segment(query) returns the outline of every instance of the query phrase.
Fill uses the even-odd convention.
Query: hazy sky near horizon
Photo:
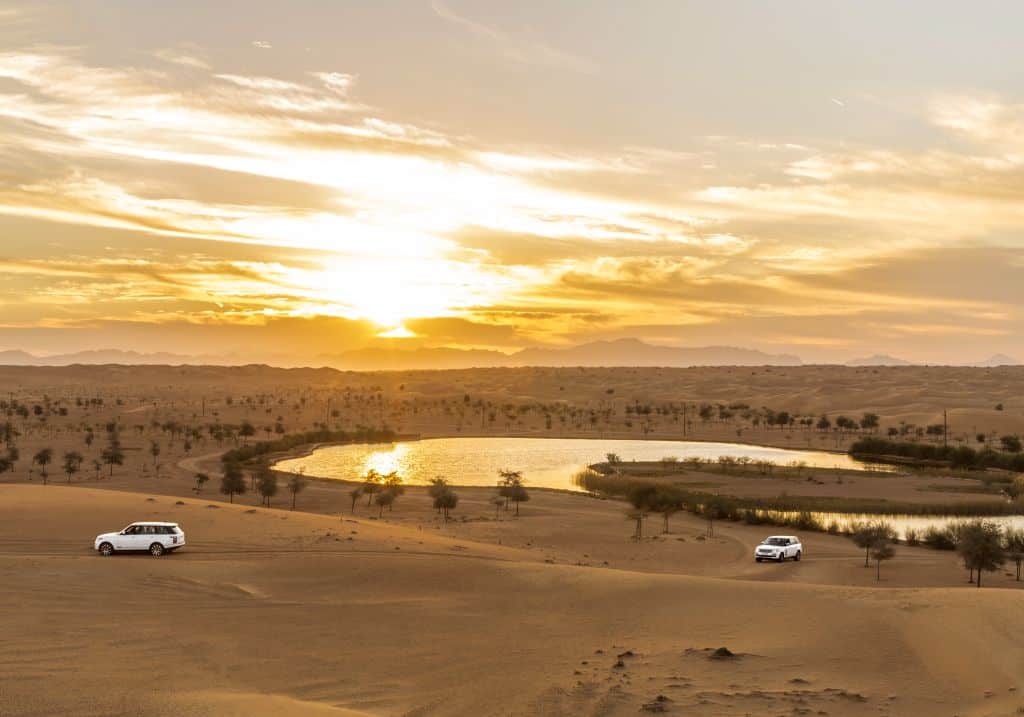
[[[824,362],[883,352],[927,362],[971,362],[1001,351],[1024,360],[1024,80],[1019,61],[1024,5],[1001,2],[493,2],[482,0],[229,2],[159,1],[0,2],[0,347],[51,353],[101,347],[203,353],[254,351],[321,355],[377,342],[501,349],[629,336],[660,344],[745,346]]]

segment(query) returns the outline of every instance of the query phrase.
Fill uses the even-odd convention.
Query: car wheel
[[[759,557],[756,557],[755,560],[757,563],[761,563],[762,561],[763,560]]]
[[[164,554],[165,550],[163,545],[159,543],[153,543],[149,548],[149,553],[153,556],[158,557]]]
[[[103,542],[99,547],[99,552],[101,555],[106,557],[114,554],[114,548],[112,544],[108,542]]]
[[[798,561],[800,561],[802,556],[802,552],[800,551],[798,551],[795,556],[795,560]]]
[[[785,552],[780,552],[777,558],[777,561],[781,563],[785,561],[786,555],[785,557]]]

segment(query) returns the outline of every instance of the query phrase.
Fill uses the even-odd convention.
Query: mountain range
[[[626,338],[610,341],[598,341],[567,347],[539,347],[527,348],[508,354],[495,350],[440,347],[401,348],[393,345],[368,347],[315,356],[303,361],[284,354],[275,356],[242,354],[192,355],[166,352],[144,353],[131,350],[107,349],[81,351],[56,355],[38,356],[22,350],[0,351],[0,365],[62,366],[75,364],[218,365],[235,365],[261,363],[285,367],[302,366],[326,366],[347,370],[386,370],[451,369],[528,366],[563,367],[633,366],[639,367],[740,366],[772,365],[781,366],[798,366],[804,364],[799,357],[791,354],[773,354],[752,349],[724,346],[690,347],[673,347],[649,344],[637,339]],[[917,364],[889,355],[877,354],[845,362],[849,366],[908,366]],[[967,365],[982,367],[1021,364],[1017,359],[997,353],[986,360]]]

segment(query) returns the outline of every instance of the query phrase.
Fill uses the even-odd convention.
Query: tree
[[[351,499],[351,503],[350,512],[354,514],[354,509],[357,502],[361,496],[363,491],[362,487],[355,487],[348,493]]]
[[[384,492],[391,494],[392,498],[388,505],[389,511],[392,510],[395,499],[405,493],[405,487],[399,475],[394,470],[392,472],[383,476],[384,488]]]
[[[683,507],[681,501],[667,490],[659,489],[654,496],[654,501],[651,507],[653,511],[662,514],[664,523],[663,528],[663,533],[669,533],[669,520],[671,516],[680,511]]]
[[[957,549],[969,569],[977,572],[977,587],[981,587],[983,572],[995,570],[1005,563],[1006,556],[1003,544],[1002,528],[997,524],[989,521],[976,520],[969,523],[962,527],[957,545]]]
[[[441,512],[446,523],[450,518],[450,511],[454,509],[458,503],[458,496],[456,492],[449,487],[447,487],[435,497],[433,503],[433,507]]]
[[[292,497],[291,510],[294,510],[296,505],[296,496],[305,489],[307,485],[307,481],[303,475],[299,474],[295,474],[288,480],[288,489]]]
[[[869,550],[871,556],[876,562],[876,581],[880,581],[880,568],[882,561],[890,559],[895,555],[895,550],[890,539],[880,539],[872,544]]]
[[[1000,440],[1003,450],[1013,453],[1020,453],[1022,450],[1022,442],[1021,438],[1015,435],[1005,435],[1000,438]]]
[[[363,478],[364,483],[362,492],[368,496],[367,506],[370,506],[374,495],[380,491],[383,478],[375,469],[370,469]]]
[[[95,480],[99,480],[100,476],[100,472],[102,468],[102,462],[98,459],[93,459],[92,466],[95,472]]]
[[[621,464],[622,460],[619,454],[615,453],[606,453],[606,462],[610,465],[616,465]]]
[[[68,478],[68,482],[70,483],[74,474],[78,472],[83,461],[83,457],[78,451],[71,451],[64,454],[63,468]]]
[[[197,492],[201,492],[203,487],[210,479],[208,474],[204,473],[195,473],[195,480],[196,484],[195,491]]]
[[[153,458],[154,467],[156,467],[157,458],[158,458],[161,452],[161,448],[159,444],[155,439],[151,443],[149,451]]]
[[[860,425],[862,429],[869,430],[877,429],[879,425],[879,416],[874,413],[864,413],[860,421]]]
[[[377,494],[375,498],[375,503],[380,507],[379,517],[382,518],[383,512],[385,506],[389,507],[389,510],[395,499],[395,494],[388,489],[384,489]]]
[[[110,475],[112,478],[114,465],[121,466],[124,462],[124,454],[119,444],[116,440],[112,440],[109,446],[102,452],[101,457],[103,463],[109,466]]]
[[[436,498],[449,489],[448,481],[442,477],[439,476],[434,479],[432,479],[427,490],[428,494],[435,502],[434,507],[440,512],[440,508],[436,503]],[[504,498],[501,498],[503,504],[505,503]]]
[[[252,423],[248,421],[244,421],[239,428],[239,434],[243,439],[243,445],[247,444],[247,439],[255,435],[255,429]]]
[[[888,524],[882,521],[858,525],[849,535],[850,539],[859,547],[865,549],[865,560],[864,567],[869,567],[872,548],[882,542],[893,542],[896,538],[896,531]]]
[[[1006,552],[1007,558],[1015,564],[1016,570],[1016,580],[1020,582],[1022,570],[1022,562],[1024,562],[1024,531],[1019,530],[1007,529],[1004,533],[1004,545]]]
[[[270,508],[271,502],[271,498],[277,494],[278,491],[277,474],[267,466],[259,471],[257,481],[257,489],[262,498],[263,504]]]
[[[505,499],[499,495],[493,497],[491,501],[495,508],[495,520],[499,520],[499,512],[505,503]]]
[[[510,503],[515,503],[516,509],[515,514],[519,516],[519,506],[520,502],[528,502],[530,497],[523,484],[522,471],[499,470],[498,494],[505,499],[505,506],[507,510]]]
[[[220,492],[229,496],[229,501],[233,504],[233,497],[236,493],[240,495],[246,493],[246,484],[244,474],[238,463],[234,462],[230,462],[224,465],[224,473],[221,482]]]
[[[706,519],[708,524],[706,533],[707,537],[714,537],[714,521],[717,519],[724,519],[728,517],[730,513],[730,504],[726,499],[718,495],[714,495],[707,499],[701,507],[701,511]]]
[[[36,464],[40,466],[40,475],[43,479],[44,486],[46,482],[47,477],[46,466],[52,461],[53,453],[52,449],[47,447],[39,450],[33,457],[32,464]]]
[[[650,484],[640,484],[630,487],[626,497],[633,509],[626,512],[628,517],[636,522],[635,531],[633,537],[638,540],[642,539],[643,521],[647,513],[656,502],[657,488]]]

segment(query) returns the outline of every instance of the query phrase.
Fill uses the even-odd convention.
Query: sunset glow
[[[1024,141],[1024,97],[995,72],[977,71],[971,86],[949,79],[939,61],[916,59],[883,80],[863,73],[861,51],[845,44],[814,60],[832,76],[799,79],[786,57],[765,52],[756,35],[732,62],[759,65],[744,79],[693,35],[701,23],[727,20],[727,11],[672,6],[629,19],[619,44],[584,42],[615,9],[600,3],[583,19],[562,8],[544,23],[542,6],[513,12],[499,5],[411,3],[394,35],[382,32],[383,10],[319,7],[338,34],[253,39],[258,28],[199,3],[162,25],[150,3],[121,7],[118,21],[137,42],[108,37],[109,4],[9,3],[0,48],[0,223],[3,229],[0,347],[47,352],[141,341],[153,324],[175,327],[159,350],[230,352],[251,346],[225,329],[197,333],[196,327],[263,326],[266,352],[295,330],[321,338],[288,349],[296,354],[365,346],[380,338],[405,338],[417,346],[485,347],[502,351],[628,336],[677,347],[722,344],[800,353],[807,361],[832,361],[866,353],[895,353],[920,361],[966,361],[997,352],[1024,354],[1021,310]],[[810,51],[824,40],[805,38],[796,12],[786,30],[792,45]],[[401,56],[403,26],[422,33]],[[272,26],[283,9],[268,5],[256,13]],[[295,328],[312,320],[331,320],[328,332]],[[718,77],[696,77],[690,70],[719,64]],[[213,42],[199,28],[216,25],[228,33]],[[582,30],[562,39],[560,22]],[[358,37],[386,38],[373,48]],[[746,92],[749,112],[734,105]]]

